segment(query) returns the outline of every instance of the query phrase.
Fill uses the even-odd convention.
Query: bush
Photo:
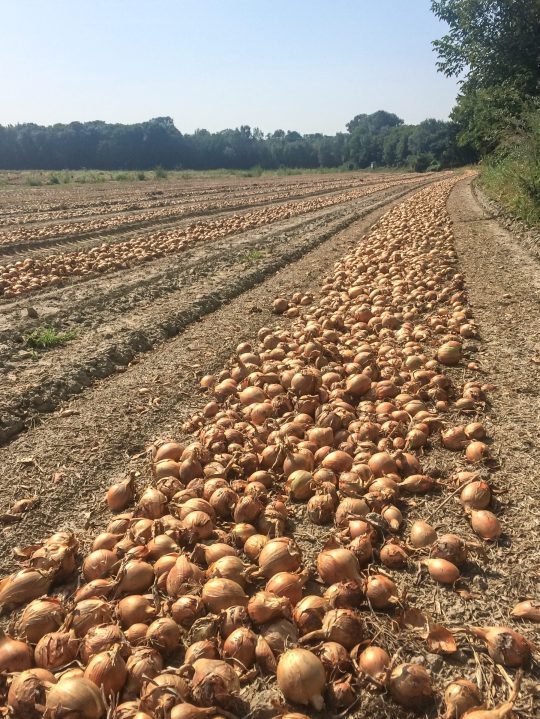
[[[144,172],[138,172],[137,175],[137,179],[141,181],[142,181],[146,180],[146,176]]]
[[[159,165],[154,168],[154,175],[156,179],[166,179],[168,176],[168,172],[160,165]]]
[[[432,164],[436,162],[434,154],[425,152],[427,153],[420,153],[417,155],[409,157],[409,163],[412,170],[416,172],[424,172],[428,170]]]
[[[483,161],[481,173],[481,181],[487,192],[510,212],[530,224],[540,226],[540,109],[527,116],[521,129],[505,139],[497,151]]]

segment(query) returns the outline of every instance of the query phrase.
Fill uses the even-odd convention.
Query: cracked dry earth
[[[102,499],[112,481],[134,470],[140,490],[150,478],[148,449],[157,437],[182,437],[182,423],[209,401],[199,388],[199,378],[223,367],[239,342],[253,340],[262,326],[289,326],[290,321],[271,314],[270,305],[274,296],[289,296],[295,291],[315,292],[335,261],[362,242],[362,235],[404,193],[392,192],[381,198],[367,198],[355,207],[322,213],[319,217],[297,223],[290,237],[285,226],[279,245],[284,262],[261,271],[253,285],[224,295],[223,300],[171,329],[179,335],[166,340],[166,329],[134,346],[120,361],[107,357],[115,372],[88,386],[57,394],[46,410],[68,397],[56,412],[40,415],[28,413],[0,451],[0,495],[3,518],[0,540],[2,577],[17,567],[12,548],[37,541],[59,529],[75,530],[84,554],[110,517]],[[508,625],[540,646],[540,636],[534,624],[510,617],[510,610],[520,599],[540,599],[539,513],[540,491],[539,401],[540,373],[540,263],[519,239],[498,224],[475,198],[470,177],[455,184],[447,202],[457,253],[457,270],[462,274],[480,337],[467,343],[468,361],[476,363],[474,371],[461,367],[448,371],[458,382],[476,375],[493,386],[483,418],[495,460],[489,468],[495,491],[494,505],[504,533],[467,566],[462,590],[458,592],[425,579],[415,562],[405,573],[391,573],[401,589],[410,583],[415,605],[430,614],[434,621],[454,629],[467,625]],[[430,653],[414,633],[397,638],[373,617],[373,631],[387,642],[388,649],[400,651],[400,660],[420,662],[430,670],[439,694],[436,702],[415,715],[441,717],[440,693],[446,682],[457,676],[467,676],[478,681],[490,706],[508,696],[509,673],[489,659],[478,643],[458,635],[459,651],[446,657]],[[425,503],[422,497],[408,506],[407,522],[428,515],[439,532],[454,532],[474,541],[470,525],[454,497],[437,510],[445,495]],[[356,704],[341,715],[371,719],[382,717],[401,719],[413,715],[391,702],[385,693],[362,687],[360,709]],[[242,691],[254,717],[276,717],[282,701],[273,680],[257,678]],[[534,719],[540,715],[540,678],[537,653],[527,671],[514,712],[520,719]],[[301,508],[294,511],[295,535],[309,564],[314,561],[330,530],[308,524]],[[15,500],[36,495],[38,502],[16,522],[8,511]],[[246,249],[263,248],[270,238],[262,232],[246,239]],[[136,305],[139,312],[149,312],[159,327],[160,302]],[[340,714],[340,710],[324,714],[293,707],[314,717]],[[435,447],[429,460],[439,462],[439,449]],[[450,424],[464,421],[457,416],[448,418]]]

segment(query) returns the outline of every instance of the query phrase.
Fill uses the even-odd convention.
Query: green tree
[[[459,141],[463,144],[471,143],[481,154],[491,151],[499,142],[509,127],[516,124],[540,96],[540,0],[433,0],[431,6],[435,16],[449,24],[449,33],[433,43],[438,56],[437,68],[446,75],[460,77],[461,89],[452,117],[460,126]]]

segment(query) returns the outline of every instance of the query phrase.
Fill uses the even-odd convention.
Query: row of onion
[[[60,284],[73,277],[87,277],[124,269],[182,251],[194,243],[213,241],[280,221],[351,201],[404,184],[401,180],[362,187],[345,192],[283,203],[239,213],[230,214],[213,219],[200,220],[185,227],[159,230],[114,243],[105,242],[89,249],[26,258],[10,264],[0,265],[0,295],[9,298],[31,291]],[[100,220],[92,222],[94,232]],[[123,219],[119,218],[115,222],[121,224]]]
[[[501,526],[491,507],[490,454],[481,415],[490,387],[472,379],[459,384],[450,368],[463,362],[465,340],[477,334],[452,249],[452,233],[444,205],[453,182],[444,181],[420,191],[387,214],[323,284],[319,301],[305,295],[293,296],[287,305],[299,311],[291,328],[262,328],[255,343],[241,343],[231,364],[218,375],[200,380],[212,398],[183,428],[195,435],[188,441],[159,441],[152,450],[152,481],[138,492],[132,475],[111,484],[105,499],[114,516],[80,561],[78,539],[70,532],[57,532],[40,545],[17,550],[25,565],[0,583],[0,603],[4,609],[22,608],[0,647],[0,669],[8,675],[5,700],[15,716],[27,719],[101,719],[108,709],[113,719],[181,719],[244,716],[250,711],[244,688],[261,676],[278,685],[281,708],[260,716],[302,718],[295,710],[348,712],[379,696],[413,711],[429,711],[435,701],[444,702],[446,719],[504,719],[515,706],[521,675],[535,649],[525,636],[508,626],[443,627],[412,605],[403,590],[408,576],[399,572],[416,564],[427,572],[424,578],[450,590],[467,572],[468,556],[499,537]],[[456,676],[441,693],[425,665],[395,654],[376,626],[414,631],[430,652],[455,655],[458,636],[480,643],[493,662],[518,671],[509,699],[499,707],[482,708],[484,695],[472,676]],[[411,514],[430,507],[429,494],[441,495],[465,513],[477,538],[443,532]],[[454,474],[422,470],[422,456],[435,449],[459,458]],[[538,622],[540,605],[530,597],[513,608],[513,616]],[[314,551],[301,538],[307,533],[319,538]],[[61,589],[77,575],[76,590]],[[478,443],[487,449],[470,452]]]

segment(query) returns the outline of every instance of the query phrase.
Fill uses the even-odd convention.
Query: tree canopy
[[[146,122],[128,125],[100,122],[75,122],[44,127],[31,123],[0,127],[0,168],[5,169],[79,169],[84,168],[142,170],[160,166],[170,169],[247,169],[259,165],[262,169],[289,168],[331,168],[345,165],[350,168],[365,168],[371,165],[406,166],[420,170],[458,165],[467,160],[464,151],[456,146],[456,133],[452,123],[429,119],[417,125],[404,125],[403,120],[393,113],[380,110],[374,113],[356,115],[347,125],[348,132],[327,135],[316,133],[303,135],[296,131],[279,129],[266,135],[259,129],[246,125],[214,132],[199,128],[190,135],[179,132],[170,116],[155,118]]]
[[[444,75],[461,77],[461,90],[451,117],[461,129],[458,135],[461,144],[469,144],[484,154],[493,150],[510,127],[518,125],[527,112],[537,103],[540,93],[540,0],[432,0],[431,7],[436,16],[448,24],[449,32],[433,43],[438,56],[437,67]]]

